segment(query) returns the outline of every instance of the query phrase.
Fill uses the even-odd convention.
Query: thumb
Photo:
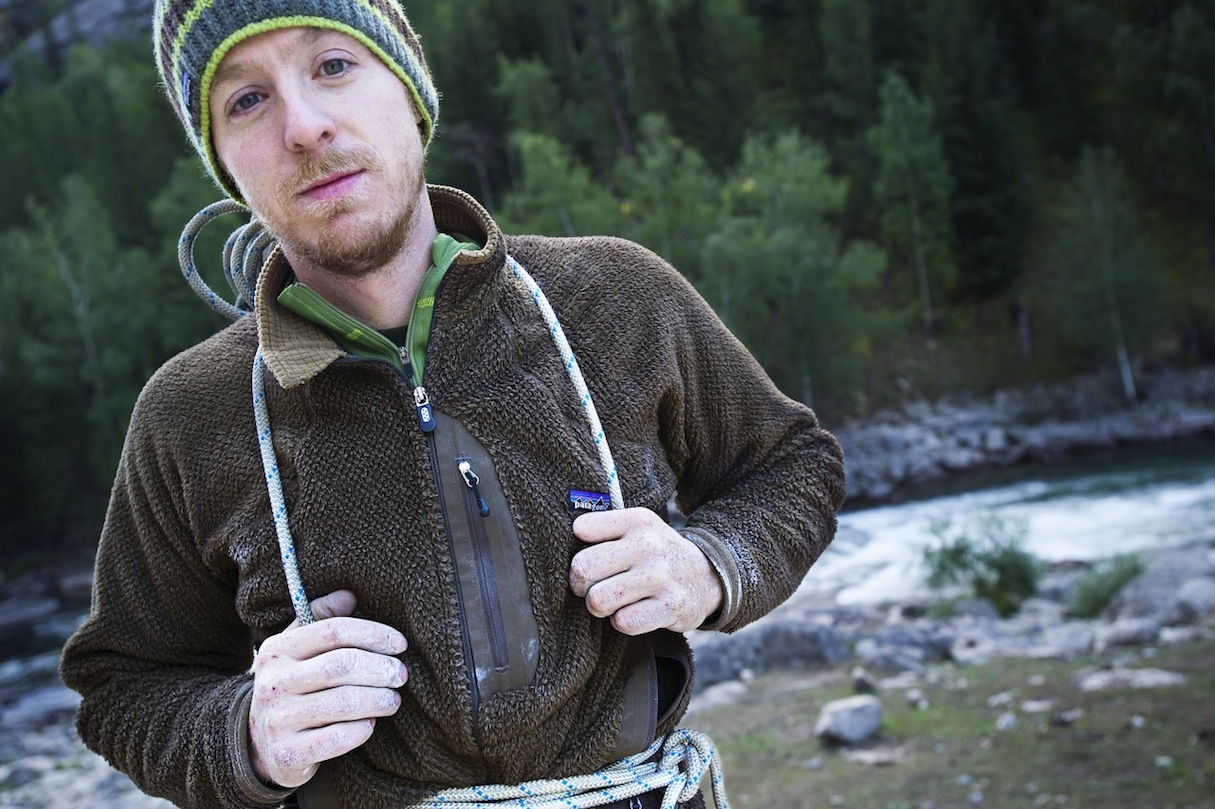
[[[348,590],[338,590],[311,601],[310,606],[315,620],[319,621],[335,617],[347,617],[352,615],[357,604],[357,600],[354,594]]]

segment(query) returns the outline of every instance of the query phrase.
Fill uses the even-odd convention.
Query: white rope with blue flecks
[[[707,770],[717,809],[729,809],[719,757],[709,736],[689,729],[679,729],[655,741],[648,749],[591,774],[510,785],[493,785],[445,790],[416,805],[417,809],[588,809],[663,789],[662,809],[670,809],[695,797]],[[197,294],[219,313],[235,321],[253,309],[257,275],[277,243],[256,219],[234,230],[224,247],[224,273],[237,298],[234,305],[219,297],[202,279],[193,260],[193,246],[199,231],[217,217],[246,209],[233,201],[221,201],[202,210],[187,224],[179,244],[179,260],[184,276]],[[252,390],[256,432],[284,572],[295,614],[302,625],[315,621],[299,571],[272,435],[264,385],[265,361],[259,345],[252,366]],[[570,344],[553,309],[535,279],[509,254],[506,259],[513,280],[529,293],[541,313],[579,399],[607,479],[613,510],[624,507],[619,477],[599,416]],[[661,749],[659,760],[651,761]]]
[[[260,345],[254,357],[252,374],[253,405],[258,442],[280,551],[281,565],[287,580],[288,589],[296,616],[301,624],[309,624],[315,620],[299,571],[293,539],[290,529],[286,502],[282,487],[281,476],[273,446],[268,409],[264,387],[265,364]]]
[[[670,809],[695,797],[706,771],[709,775],[715,804],[720,809],[729,809],[718,755],[711,739],[705,734],[687,729],[679,729],[654,742],[648,749],[591,774],[558,779],[537,780],[516,785],[496,785],[444,790],[421,802],[411,805],[408,809],[504,809],[509,806],[524,809],[587,809],[612,803],[663,789],[662,809]],[[652,760],[661,751],[659,760]]]
[[[195,241],[199,232],[209,223],[222,216],[232,213],[248,213],[247,208],[232,200],[223,200],[207,206],[196,214],[185,227],[179,241],[178,256],[182,273],[192,289],[215,311],[231,320],[236,320],[252,310],[258,274],[277,242],[256,218],[233,230],[226,241],[223,253],[223,271],[235,295],[235,302],[231,303],[222,298],[209,287],[199,272],[193,255]]]
[[[593,439],[606,476],[613,509],[624,509],[624,503],[616,466],[595,406],[574,354],[555,312],[534,278],[512,257],[507,254],[506,263],[512,274],[512,278],[530,294],[549,329],[550,337],[557,347],[564,365],[567,376],[578,394],[585,416],[590,425]]]

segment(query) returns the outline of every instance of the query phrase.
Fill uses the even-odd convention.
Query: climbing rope
[[[252,372],[252,384],[255,425],[275,530],[277,535],[280,552],[281,565],[287,580],[288,589],[295,613],[301,625],[312,623],[315,619],[299,572],[292,534],[289,526],[286,502],[282,487],[281,476],[273,446],[269,416],[264,387],[265,364],[260,345],[254,357]]]
[[[226,240],[223,252],[223,271],[235,295],[235,303],[230,303],[212,290],[199,273],[194,257],[194,244],[199,233],[209,223],[226,214],[248,212],[246,208],[232,200],[226,199],[207,206],[196,214],[187,224],[179,240],[178,257],[183,275],[190,286],[214,311],[234,321],[251,311],[254,303],[257,277],[277,242],[256,217],[233,231]]]
[[[663,789],[662,809],[670,809],[695,797],[705,773],[709,773],[714,801],[718,809],[729,809],[719,758],[712,741],[707,735],[690,729],[679,729],[654,742],[648,749],[591,774],[558,779],[539,780],[513,785],[494,785],[444,790],[424,801],[412,805],[409,809],[501,809],[508,806],[524,809],[588,809]],[[660,749],[662,757],[653,761]]]
[[[594,403],[575,356],[555,312],[534,278],[512,257],[507,255],[506,262],[516,283],[529,293],[548,327],[551,339],[557,347],[565,368],[566,373],[578,396],[591,432],[606,477],[613,509],[624,509],[624,503],[616,467]]]

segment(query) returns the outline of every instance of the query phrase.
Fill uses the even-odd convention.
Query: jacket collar
[[[321,327],[290,311],[278,303],[277,298],[291,272],[291,268],[280,247],[276,245],[258,277],[254,310],[257,319],[259,343],[267,366],[282,387],[290,389],[306,382],[345,353]],[[437,227],[440,232],[460,234],[485,245],[480,251],[459,253],[450,271],[459,272],[469,282],[480,276],[496,273],[505,262],[505,244],[501,232],[486,210],[472,196],[455,188],[431,185],[428,190]]]

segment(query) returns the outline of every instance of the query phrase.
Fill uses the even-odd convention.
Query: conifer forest
[[[462,187],[484,202],[506,231],[569,235],[611,233],[638,241],[671,261],[696,286],[786,393],[813,406],[829,427],[903,403],[1105,373],[1132,400],[1138,376],[1155,369],[1215,363],[1215,0],[404,0],[442,96],[438,136],[428,155],[428,180]],[[70,0],[0,1],[0,552],[87,550],[95,541],[134,398],[160,362],[225,325],[183,282],[176,257],[180,230],[195,211],[218,197],[161,93],[148,40],[147,0],[113,0],[133,13],[129,32],[100,42],[51,34]],[[217,223],[198,242],[199,261],[213,286],[227,294],[217,258],[228,229]]]

